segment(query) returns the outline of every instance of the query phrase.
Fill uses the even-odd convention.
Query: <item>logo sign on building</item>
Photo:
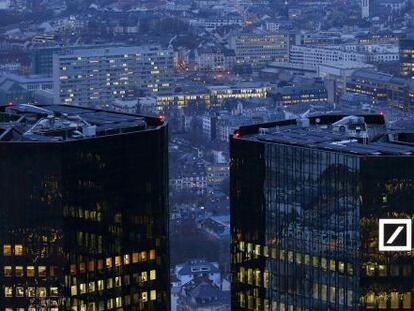
[[[412,223],[411,219],[379,219],[379,251],[412,251]]]

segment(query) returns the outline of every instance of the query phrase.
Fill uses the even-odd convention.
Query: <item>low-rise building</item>
[[[324,103],[328,101],[328,92],[325,86],[321,83],[315,83],[311,84],[280,87],[276,89],[270,93],[270,97],[274,100],[277,105],[285,107],[292,105],[298,104],[311,103]]]
[[[209,164],[206,166],[207,172],[207,177],[208,185],[211,186],[216,186],[221,184],[226,180],[229,178],[229,165],[227,164]]]
[[[229,46],[235,50],[237,64],[248,64],[255,68],[265,66],[268,62],[275,61],[287,61],[288,57],[288,36],[281,33],[274,33],[262,32],[258,33],[242,33],[232,38]]]
[[[229,238],[230,234],[230,217],[229,215],[227,216],[213,216],[201,221],[199,225],[201,229],[205,231],[208,234],[214,237],[215,238],[222,239]]]
[[[31,101],[34,97],[36,91],[41,90],[49,90],[53,88],[53,82],[52,78],[47,76],[41,75],[34,75],[24,76],[8,73],[0,76],[0,104],[4,105],[8,103],[19,104],[23,104]]]
[[[223,291],[209,279],[200,277],[193,280],[182,286],[177,303],[177,311],[231,311],[230,300],[230,296],[228,291]]]
[[[350,61],[346,62],[328,62],[318,65],[318,76],[324,79],[328,79],[336,81],[336,86],[337,96],[339,96],[345,92],[346,88],[346,83],[351,79],[352,73],[357,70],[364,69],[375,69],[375,65],[358,62],[353,62]]]
[[[213,281],[213,283],[220,287],[221,285],[221,273],[219,269],[219,264],[216,262],[210,262],[204,259],[193,259],[181,264],[174,266],[174,274],[181,283],[181,284],[185,284],[196,278],[202,277],[207,278]]]
[[[353,73],[350,81],[347,82],[346,87],[347,92],[350,92],[368,95],[372,98],[374,103],[384,103],[402,109],[407,109],[409,104],[409,87],[406,80],[396,77],[392,75],[380,72],[376,72],[371,70],[358,70]]]

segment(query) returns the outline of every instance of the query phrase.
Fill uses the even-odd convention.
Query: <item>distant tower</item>
[[[370,12],[370,5],[369,0],[361,0],[362,6],[362,17],[363,19],[368,18],[369,18]]]

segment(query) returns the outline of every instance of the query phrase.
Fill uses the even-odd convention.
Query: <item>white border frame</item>
[[[410,219],[379,219],[379,251],[412,251],[412,220]],[[384,225],[387,224],[403,224],[407,226],[406,237],[407,245],[405,246],[388,246],[384,245]]]

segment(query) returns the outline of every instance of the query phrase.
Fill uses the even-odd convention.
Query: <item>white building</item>
[[[290,51],[289,58],[289,62],[296,64],[307,65],[317,68],[318,65],[330,62],[355,62],[366,63],[368,60],[368,56],[365,54],[353,51],[343,51],[333,47],[332,48],[324,47],[313,47],[301,46],[293,45]]]
[[[135,47],[105,47],[85,49],[74,49],[64,54],[54,54],[53,59],[53,75],[55,91],[55,103],[83,105],[105,105],[116,99],[135,98],[138,90],[146,90],[156,92],[160,89],[168,87],[168,81],[173,71],[173,49],[164,49],[158,46],[137,46]]]
[[[242,33],[232,38],[229,43],[231,48],[234,49],[236,56],[236,62],[239,64],[248,64],[254,67],[261,67],[272,61],[287,61],[288,57],[288,36],[284,34],[263,32],[259,33]]]
[[[206,47],[200,48],[194,50],[194,62],[195,64],[194,69],[198,71],[231,71],[235,63],[235,55],[233,50],[222,49],[215,47],[210,47]]]

